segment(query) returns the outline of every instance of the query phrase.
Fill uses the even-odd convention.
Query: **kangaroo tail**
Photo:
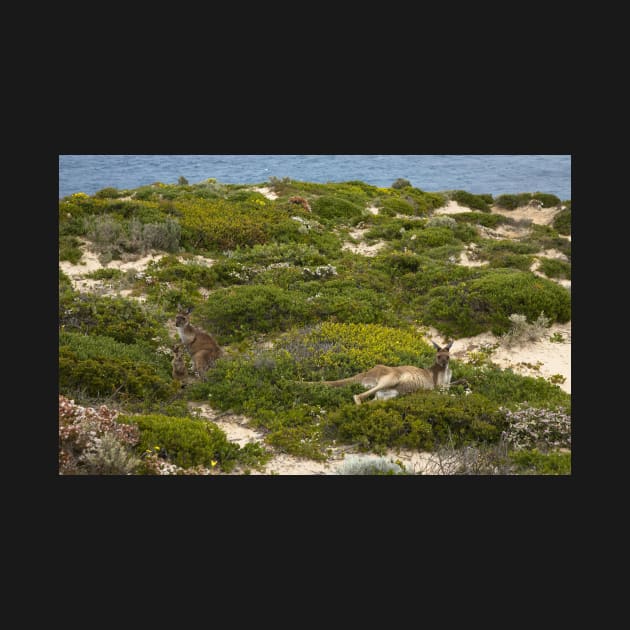
[[[327,381],[304,381],[305,383],[310,384],[322,384],[334,387],[340,387],[358,382],[356,376],[337,380]]]

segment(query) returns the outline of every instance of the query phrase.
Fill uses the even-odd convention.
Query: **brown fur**
[[[384,399],[402,394],[410,393],[423,389],[429,390],[466,382],[464,378],[451,382],[451,371],[448,365],[450,357],[449,351],[453,342],[441,348],[436,343],[432,342],[437,351],[436,359],[430,368],[421,368],[409,365],[394,367],[379,364],[369,370],[360,373],[348,378],[331,381],[321,381],[321,383],[336,387],[359,383],[368,389],[364,392],[353,396],[354,402],[358,405],[375,393],[375,399]]]
[[[195,327],[190,324],[190,314],[192,307],[185,310],[178,304],[178,313],[176,317],[175,324],[182,343],[191,356],[196,371],[200,378],[204,378],[206,372],[223,353],[222,349],[211,335],[199,328]]]
[[[177,344],[173,346],[172,373],[173,379],[181,381],[185,381],[188,376],[188,371],[185,358],[183,357],[184,349],[183,344]]]
[[[298,196],[292,196],[287,200],[291,203],[298,204],[296,205],[301,205],[304,209],[306,211],[311,213],[311,209],[310,205],[306,199],[302,197]]]

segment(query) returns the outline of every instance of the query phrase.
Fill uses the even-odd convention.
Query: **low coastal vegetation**
[[[156,183],[130,190],[104,188],[92,196],[77,192],[59,201],[59,465],[62,474],[211,474],[262,469],[274,450],[324,462],[339,445],[351,445],[366,456],[345,466],[338,474],[409,474],[404,468],[381,458],[390,447],[429,451],[449,462],[453,452],[467,456],[448,472],[460,474],[570,474],[570,396],[551,380],[517,375],[486,360],[450,360],[454,378],[465,378],[471,388],[455,385],[449,392],[429,391],[357,406],[350,396],[363,390],[356,385],[330,389],[317,381],[344,378],[378,364],[430,366],[435,353],[424,332],[431,325],[445,338],[456,339],[488,331],[504,336],[527,328],[571,321],[571,292],[556,281],[570,278],[570,200],[549,226],[527,225],[527,235],[515,239],[488,237],[485,230],[519,225],[513,218],[492,212],[493,206],[509,210],[538,201],[542,207],[560,206],[559,198],[539,192],[516,195],[474,195],[463,190],[427,193],[400,178],[387,189],[356,181],[325,184],[274,178],[256,185],[221,184],[212,179],[193,185],[181,176],[176,184]],[[193,307],[194,324],[210,332],[225,351],[202,380],[194,379],[184,387],[171,376],[171,361],[177,337],[173,322],[179,304]],[[217,426],[194,411],[201,402],[218,412],[244,414],[265,440],[239,447]],[[74,284],[68,265],[82,266],[89,251],[97,256],[101,267],[80,274],[89,286]],[[560,251],[567,260],[540,258],[536,274],[530,271],[537,254],[550,248]],[[471,211],[447,215],[435,213],[451,199]],[[472,246],[481,265],[470,267],[459,264],[460,256]],[[149,255],[153,256],[141,270],[115,266]],[[347,245],[374,244],[380,248],[368,258]]]

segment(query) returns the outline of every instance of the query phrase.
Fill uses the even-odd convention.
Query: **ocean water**
[[[267,182],[270,176],[322,183],[358,180],[377,186],[388,187],[398,178],[406,178],[413,186],[429,192],[457,189],[462,189],[472,193],[500,194],[537,191],[554,194],[564,200],[571,199],[571,155],[59,155],[59,198],[78,192],[92,194],[105,187],[134,188],[155,182],[174,183],[183,175],[192,185],[213,177],[220,183],[250,184]]]

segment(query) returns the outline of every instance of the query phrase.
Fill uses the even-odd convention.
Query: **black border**
[[[189,116],[181,109],[165,123],[158,117],[128,111],[120,118],[106,117],[85,128],[79,115],[58,129],[58,138],[47,155],[46,170],[50,178],[43,201],[51,226],[43,225],[41,251],[52,260],[45,266],[55,275],[55,240],[49,237],[57,232],[56,221],[58,154],[206,154],[235,153],[382,154],[572,154],[573,189],[582,158],[576,159],[570,126],[565,113],[550,109],[542,122],[531,113],[541,113],[540,105],[523,107],[509,99],[496,99],[486,107],[485,117],[464,101],[450,107],[434,102],[433,107],[404,109],[391,106],[384,116],[354,101],[336,110],[331,106],[317,112],[302,106],[298,98],[292,96],[293,116],[259,114],[255,102],[239,113],[213,108]],[[585,471],[576,454],[571,477],[508,477],[397,478],[393,484],[389,477],[353,478],[331,477],[200,477],[156,478],[60,477],[57,473],[56,426],[54,422],[44,457],[46,478],[52,480],[51,489],[64,508],[75,514],[84,511],[111,521],[123,515],[151,520],[157,514],[169,524],[194,521],[204,513],[220,513],[223,520],[233,525],[239,518],[250,525],[266,517],[274,521],[278,515],[293,514],[293,522],[320,521],[334,513],[335,528],[342,527],[339,518],[369,522],[371,528],[402,523],[407,534],[412,537],[416,525],[455,531],[461,523],[491,523],[492,518],[534,526],[542,510],[546,524],[565,519],[573,513],[576,486]],[[57,391],[57,326],[51,321],[51,350],[50,375],[45,378],[52,390],[36,398],[44,406],[38,417],[50,419]],[[44,294],[57,304],[56,280],[43,279]],[[574,437],[583,435],[580,424],[584,419],[576,401],[574,408]],[[572,374],[573,390],[581,399],[578,374]],[[577,440],[577,453],[584,446]]]

